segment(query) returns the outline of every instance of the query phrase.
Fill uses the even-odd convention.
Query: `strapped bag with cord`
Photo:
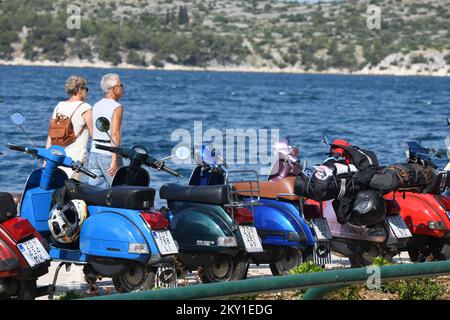
[[[51,140],[51,145],[61,146],[64,147],[69,145],[73,143],[82,133],[87,125],[85,125],[82,127],[78,134],[75,134],[72,121],[72,117],[77,111],[85,102],[81,102],[77,107],[70,117],[68,117],[58,112],[58,108],[56,111],[56,117],[53,119],[51,119],[48,134]]]

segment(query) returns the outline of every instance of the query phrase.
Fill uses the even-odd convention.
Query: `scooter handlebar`
[[[115,147],[107,146],[103,145],[95,144],[95,147],[98,149],[113,152],[111,153],[115,153],[122,154],[123,153],[123,149],[119,147]]]
[[[83,164],[80,162],[77,161],[72,163],[71,168],[76,172],[80,172],[94,179],[98,178],[97,177],[97,175],[83,167]]]
[[[158,170],[161,170],[166,172],[174,176],[180,176],[180,174],[176,171],[170,168],[165,165],[164,161],[159,161],[149,155],[147,160],[145,163],[145,164]]]
[[[180,176],[180,174],[176,171],[164,165],[161,167],[161,171],[162,170],[174,176]]]
[[[8,146],[7,144],[8,148],[15,151],[26,152],[26,148],[25,147],[12,144],[8,144]]]

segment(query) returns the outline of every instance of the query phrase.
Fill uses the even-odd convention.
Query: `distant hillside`
[[[363,0],[333,1],[316,4],[309,4],[275,0],[106,0],[102,1],[26,0],[3,0],[0,4],[0,59],[2,63],[23,64],[39,64],[86,65],[130,67],[197,67],[262,70],[270,71],[349,72],[450,75],[450,0]],[[78,3],[82,11],[81,30],[69,30],[66,26],[68,5]],[[368,30],[366,23],[366,10],[371,3],[381,7],[381,30]]]

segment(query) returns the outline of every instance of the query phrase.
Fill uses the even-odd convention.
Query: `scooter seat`
[[[80,199],[86,202],[87,205],[96,206],[105,206],[117,208],[130,209],[135,210],[153,208],[156,190],[148,187],[128,186],[124,185],[111,187],[107,189],[94,187],[87,184],[79,183],[74,189],[70,188],[67,188],[67,193],[70,200]]]
[[[228,187],[225,185],[199,186],[186,186],[175,184],[164,184],[160,189],[160,198],[168,200],[193,202],[209,204],[216,204],[221,205],[229,203],[228,196]]]
[[[291,201],[299,201],[299,196],[295,195],[294,190],[295,177],[290,177],[280,178],[268,181],[263,181],[259,182],[259,196],[262,198],[273,199],[283,199]],[[252,194],[249,190],[257,190],[258,186],[256,182],[239,182],[234,184],[234,187],[237,191],[239,195],[244,196],[251,196]],[[257,196],[258,193],[253,191],[253,196]]]

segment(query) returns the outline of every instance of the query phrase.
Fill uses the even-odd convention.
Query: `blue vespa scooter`
[[[273,275],[284,275],[311,255],[315,244],[315,238],[313,232],[292,204],[285,202],[267,199],[259,197],[258,204],[253,207],[254,217],[254,223],[263,246],[264,251],[251,253],[247,262],[258,264],[269,264]],[[227,170],[228,166],[222,156],[216,152],[213,146],[203,145],[196,147],[194,155],[197,166],[193,171],[189,181],[189,185],[200,186],[206,186],[227,184],[230,175],[233,171]],[[260,195],[262,183],[258,182],[244,182],[233,183],[237,192],[245,197],[250,195],[250,190]]]
[[[71,264],[84,265],[84,271],[87,282],[91,285],[91,289],[96,290],[95,282],[98,278],[111,277],[118,292],[129,292],[153,287],[156,269],[161,266],[173,265],[173,255],[178,252],[178,247],[167,228],[169,222],[161,213],[152,210],[156,190],[148,187],[118,186],[107,189],[100,189],[72,180],[68,180],[66,173],[57,167],[61,166],[70,168],[77,172],[81,172],[93,178],[96,176],[66,155],[63,147],[53,146],[49,148],[25,147],[10,144],[9,149],[29,154],[37,159],[46,161],[45,167],[33,171],[27,180],[20,204],[20,214],[30,222],[50,243],[50,256],[52,260],[61,262],[56,271],[50,291],[50,299],[52,297],[60,268],[64,265],[68,268]],[[63,187],[67,181],[77,182],[74,187],[73,182],[67,192],[69,200],[81,199],[87,204],[88,216],[81,228],[79,242],[69,247],[59,243],[52,238],[48,225],[49,216],[54,202],[52,198],[56,190]],[[11,118],[20,127],[25,120],[22,114],[14,114]]]

